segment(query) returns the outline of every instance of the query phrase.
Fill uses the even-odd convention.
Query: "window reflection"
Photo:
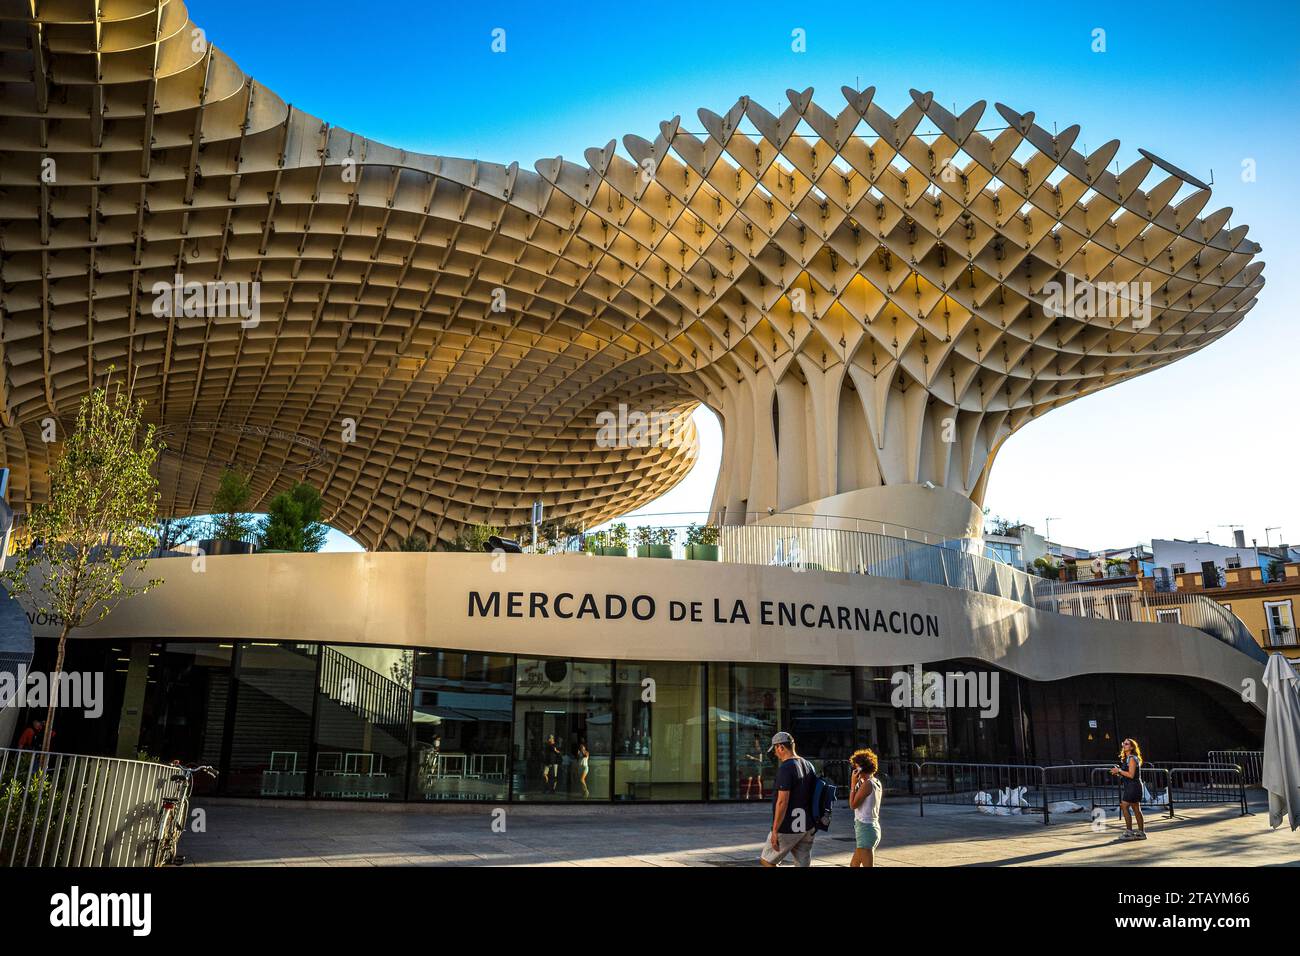
[[[780,667],[774,664],[709,664],[709,698],[710,760],[713,770],[710,783],[710,795],[715,799],[763,800],[770,798],[777,764],[766,754],[769,741],[778,728],[781,693]]]
[[[697,800],[701,799],[704,735],[701,711],[702,665],[690,664],[617,662],[616,667],[616,721],[614,743],[615,797],[622,800]]]
[[[303,797],[306,793],[306,780],[316,682],[316,657],[320,646],[312,644],[274,644],[252,643],[240,646],[238,689],[229,768],[225,779],[225,792],[234,795],[255,795],[273,797]]]
[[[318,691],[317,737],[314,759],[314,793],[315,797],[358,799],[402,799],[405,789],[411,697],[410,687],[413,652],[409,650],[375,647],[321,646]]]
[[[797,751],[813,763],[819,772],[836,785],[848,786],[848,758],[856,748],[851,695],[852,683],[851,669],[791,665],[788,670],[790,719],[789,730],[795,739]]]
[[[230,681],[230,669],[234,644],[196,643],[154,644],[151,649],[150,678],[145,696],[139,746],[141,750],[162,760],[220,766]],[[213,779],[201,774],[194,778],[195,794],[202,794],[216,789]]]
[[[414,730],[412,800],[504,800],[508,794],[514,666],[509,656],[449,651],[419,651],[415,658],[413,726]]]
[[[609,795],[612,718],[611,672],[608,662],[522,657],[517,661],[513,761],[514,797],[518,800],[607,800]]]

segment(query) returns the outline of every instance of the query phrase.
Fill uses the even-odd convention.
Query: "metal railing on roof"
[[[948,539],[937,544],[871,532],[827,527],[797,527],[769,524],[725,525],[717,528],[717,560],[724,563],[785,566],[798,571],[826,571],[861,574],[947,586],[999,597],[1055,614],[1137,623],[1181,623],[1200,630],[1264,664],[1267,655],[1243,623],[1219,603],[1199,593],[1146,591],[1134,586],[1055,582],[1017,569],[979,553],[979,542],[969,539]],[[669,529],[676,532],[670,551],[672,558],[687,558],[682,529]],[[553,551],[577,550],[576,538],[568,547]],[[628,547],[628,557],[636,557],[636,545]]]

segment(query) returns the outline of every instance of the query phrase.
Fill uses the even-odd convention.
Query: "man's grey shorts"
[[[788,856],[792,857],[797,867],[808,867],[811,863],[811,856],[816,830],[804,833],[777,833],[778,848],[773,849],[769,832],[760,858],[769,864],[778,865]]]

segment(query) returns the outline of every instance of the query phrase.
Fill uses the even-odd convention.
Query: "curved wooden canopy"
[[[653,141],[634,136],[587,151],[585,164],[543,159],[534,169],[414,154],[356,136],[285,105],[197,32],[180,0],[0,0],[0,425],[17,508],[44,497],[51,449],[42,439],[42,421],[70,422],[80,399],[111,365],[128,377],[168,439],[160,480],[170,514],[206,512],[222,465],[250,470],[259,503],[302,476],[321,487],[331,524],[374,548],[414,530],[451,540],[465,523],[523,524],[533,499],[546,501],[549,517],[589,525],[650,501],[684,477],[696,457],[696,437],[643,447],[603,447],[596,416],[620,407],[684,417],[701,401],[721,415],[726,442],[714,511],[778,509],[853,488],[930,480],[979,500],[996,447],[1014,430],[1049,408],[1177,359],[1224,335],[1253,305],[1264,280],[1245,226],[1228,229],[1229,209],[1201,216],[1210,192],[1178,170],[1150,185],[1151,156],[1113,173],[1114,141],[1085,156],[1076,150],[1077,126],[1052,136],[1025,114],[997,105],[1008,125],[990,138],[979,130],[983,101],[954,116],[923,92],[896,118],[874,103],[874,90],[844,89],[845,105],[831,114],[796,90],[779,116],[744,97],[723,115],[701,110],[702,135],[669,120]],[[260,282],[260,317],[158,314],[153,288],[179,274],[188,282]],[[1068,278],[1149,287],[1150,317],[1067,317],[1043,309],[1050,283]]]

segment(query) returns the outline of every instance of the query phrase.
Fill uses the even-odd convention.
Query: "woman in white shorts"
[[[855,850],[850,863],[850,867],[874,867],[874,853],[881,839],[880,820],[879,814],[883,787],[877,776],[878,758],[871,749],[861,749],[854,752],[850,759],[852,770],[850,785],[850,805],[854,813]]]

